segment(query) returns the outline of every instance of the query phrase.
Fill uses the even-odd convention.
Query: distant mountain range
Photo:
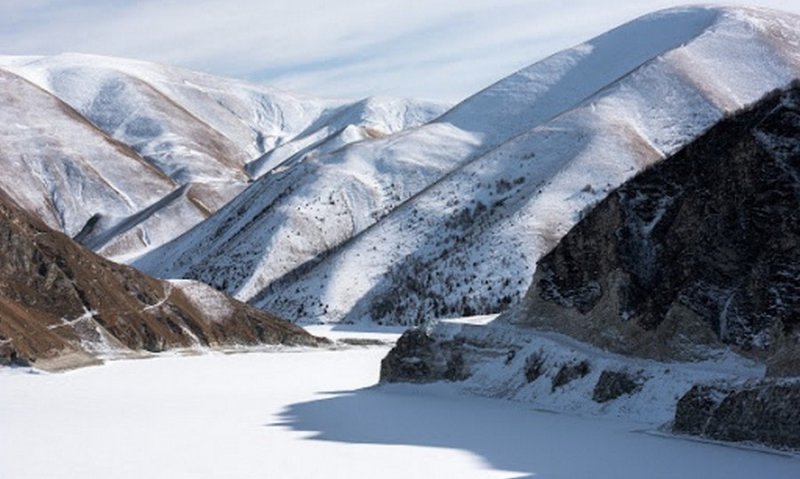
[[[112,58],[67,54],[53,57],[0,57],[0,76],[3,99],[2,164],[9,173],[1,180],[0,187],[27,210],[35,213],[50,226],[68,234],[102,255],[121,260],[131,259],[174,238],[206,218],[242,191],[251,179],[298,151],[314,151],[374,136],[382,136],[432,119],[446,109],[443,104],[376,98],[355,102],[315,99],[159,65]]]

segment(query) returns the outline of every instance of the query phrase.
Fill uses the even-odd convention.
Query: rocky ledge
[[[432,382],[442,380],[448,380],[455,381],[465,379],[468,375],[464,361],[462,348],[464,340],[446,341],[440,341],[434,338],[423,329],[412,329],[405,332],[398,340],[395,346],[381,362],[380,377],[382,382]]]

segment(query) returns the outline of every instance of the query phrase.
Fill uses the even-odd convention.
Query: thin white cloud
[[[577,0],[569,2],[550,0],[374,0],[367,2],[352,0],[327,1],[313,0],[271,1],[258,0],[1,0],[0,4],[0,42],[6,54],[55,54],[67,51],[137,58],[168,63],[224,75],[268,83],[288,89],[329,96],[359,97],[374,94],[385,94],[457,100],[522,67],[556,51],[575,44],[649,11],[678,4],[671,0],[607,1]],[[800,13],[800,3],[795,0],[765,0],[748,2]]]

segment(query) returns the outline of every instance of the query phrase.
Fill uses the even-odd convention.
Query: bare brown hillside
[[[318,345],[321,341],[292,324],[239,302],[206,286],[188,282],[171,283],[155,279],[128,267],[110,262],[90,252],[63,234],[53,230],[20,208],[4,194],[0,193],[0,363],[31,363],[44,368],[68,367],[96,362],[99,355],[143,351],[156,352],[179,347],[274,344]]]

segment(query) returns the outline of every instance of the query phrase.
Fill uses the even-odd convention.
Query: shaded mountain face
[[[0,363],[32,363],[41,368],[62,368],[90,363],[102,358],[142,351],[157,352],[172,348],[200,346],[229,346],[268,344],[317,345],[321,341],[292,324],[241,303],[204,285],[187,281],[170,283],[149,277],[131,268],[110,262],[86,250],[63,234],[53,230],[20,208],[5,195],[0,194],[0,332]]]
[[[668,160],[657,164],[615,190],[580,222],[539,262],[532,286],[515,321],[522,324],[552,329],[614,351],[651,357],[684,359],[706,355],[710,346],[729,345],[742,352],[767,359],[770,373],[778,375],[800,375],[800,150],[800,85],[795,83],[785,91],[768,96],[753,107],[724,120]]]

